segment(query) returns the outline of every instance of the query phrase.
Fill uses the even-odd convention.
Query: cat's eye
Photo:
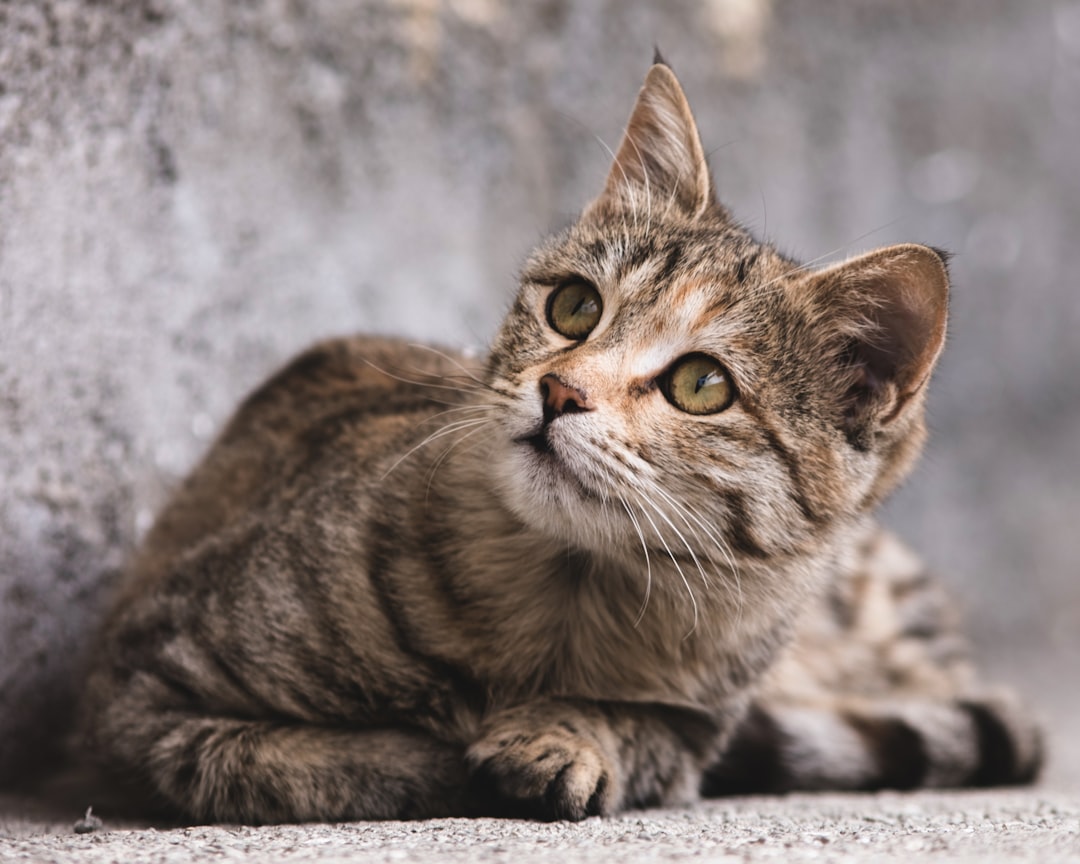
[[[720,412],[730,406],[734,399],[735,393],[734,387],[726,370],[716,359],[703,354],[690,354],[678,360],[664,376],[662,389],[670,402],[679,409],[690,414],[702,415]]]
[[[548,320],[553,329],[561,335],[571,340],[583,340],[594,329],[600,320],[603,308],[602,300],[597,289],[587,281],[577,279],[561,284],[550,296],[547,307]]]

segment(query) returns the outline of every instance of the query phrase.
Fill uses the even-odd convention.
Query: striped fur
[[[183,819],[256,822],[406,817],[484,813],[572,819],[732,791],[1024,782],[1038,767],[1038,735],[1007,697],[987,694],[974,677],[948,611],[931,583],[873,523],[872,510],[908,471],[922,443],[924,390],[944,339],[948,279],[941,254],[922,246],[896,245],[817,272],[798,265],[749,235],[717,202],[690,110],[670,69],[651,68],[603,191],[574,226],[537,248],[523,269],[519,293],[485,361],[393,340],[358,337],[315,345],[251,395],[160,516],[138,552],[103,631],[84,701],[86,748],[148,800]],[[733,395],[727,410],[696,415],[676,407],[669,375],[689,355],[721,363]],[[587,282],[598,298],[586,336],[562,337],[549,309],[555,291]]]
[[[978,681],[952,605],[937,582],[895,538],[877,529],[859,549],[858,566],[837,576],[829,592],[802,619],[800,632],[770,668],[722,759],[706,772],[701,791],[707,795],[822,789],[861,790],[1000,785],[1032,782],[1043,760],[1040,733],[1008,691],[984,688]]]

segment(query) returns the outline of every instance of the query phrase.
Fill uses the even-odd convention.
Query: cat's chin
[[[592,488],[573,468],[542,432],[511,439],[489,462],[500,498],[505,506],[529,527],[544,534],[568,540],[584,548],[603,548],[611,539],[612,528],[610,502],[601,490]]]

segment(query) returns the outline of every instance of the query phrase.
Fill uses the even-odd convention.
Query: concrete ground
[[[72,830],[79,813],[60,814],[21,799],[0,799],[0,861],[74,862],[286,861],[290,862],[401,861],[537,862],[564,861],[710,861],[857,862],[898,861],[971,862],[1080,862],[1080,793],[1038,788],[1031,790],[799,795],[716,800],[686,809],[634,812],[610,819],[593,818],[578,824],[486,819],[252,827],[224,826],[161,829],[127,824],[105,824],[104,829],[83,835]]]

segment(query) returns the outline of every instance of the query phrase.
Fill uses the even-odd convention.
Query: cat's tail
[[[856,707],[832,708],[763,703],[754,705],[744,719],[721,760],[706,772],[701,792],[708,797],[732,794],[774,793],[801,790],[865,790],[1008,785],[1030,783],[1037,777],[1042,763],[1043,748],[1040,730],[1011,696],[996,694],[947,702],[900,701],[863,704]]]

